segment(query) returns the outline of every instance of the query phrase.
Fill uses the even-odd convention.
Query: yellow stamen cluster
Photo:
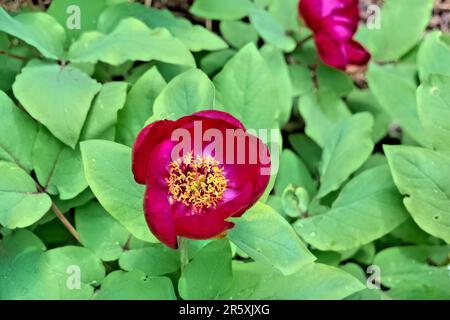
[[[222,198],[223,194],[227,187],[227,180],[224,175],[223,169],[215,159],[211,157],[204,157],[198,156],[194,158],[191,152],[182,158],[176,161],[172,161],[169,166],[169,176],[166,180],[168,187],[170,196],[172,200],[176,200],[181,202],[188,207],[191,205],[197,209],[209,208],[210,206],[216,207],[218,203]]]

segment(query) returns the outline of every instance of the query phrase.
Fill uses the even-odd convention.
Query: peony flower
[[[145,217],[151,231],[163,243],[172,248],[177,249],[177,236],[195,239],[206,239],[214,237],[233,227],[233,223],[226,220],[231,217],[239,217],[260,198],[267,186],[270,175],[270,157],[268,149],[261,140],[247,133],[241,122],[225,112],[210,110],[206,110],[183,117],[175,121],[162,120],[151,123],[140,132],[133,147],[132,160],[132,169],[136,182],[146,185],[144,204]]]
[[[359,17],[358,0],[300,0],[298,7],[299,12],[306,24],[312,31],[318,52],[323,62],[328,65],[338,69],[345,70],[348,65],[366,65],[370,58],[370,55],[363,46],[353,39],[359,23]]]

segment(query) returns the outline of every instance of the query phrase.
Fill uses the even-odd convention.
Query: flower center
[[[227,180],[223,173],[223,167],[220,167],[218,161],[211,157],[205,157],[197,156],[195,159],[191,152],[182,158],[171,162],[169,166],[169,176],[166,180],[171,196],[171,200],[176,200],[189,207],[191,205],[198,209],[208,208],[212,206],[216,207],[218,203],[222,198],[223,194],[227,187]]]

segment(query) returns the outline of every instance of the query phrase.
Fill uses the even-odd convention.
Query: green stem
[[[188,239],[183,237],[178,237],[178,248],[180,255],[181,272],[183,272],[185,268],[188,264],[189,263],[188,246]]]

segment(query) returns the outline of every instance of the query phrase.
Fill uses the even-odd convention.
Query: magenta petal
[[[170,136],[170,132],[173,122],[168,120],[160,120],[152,123],[145,127],[139,134],[133,146],[132,155],[132,169],[136,183],[145,184],[148,176],[147,172],[150,156],[155,148],[165,136]]]
[[[345,70],[348,63],[348,61],[344,47],[340,42],[331,37],[327,34],[322,34],[320,33],[315,36],[315,40],[318,52],[321,58],[324,63],[330,66],[338,69]]]
[[[168,200],[167,191],[151,186],[147,186],[144,202],[144,210],[147,223],[150,229],[157,239],[166,245],[174,249],[177,249],[177,241],[174,222],[172,215],[172,210]]]
[[[176,231],[179,236],[196,239],[208,239],[217,236],[223,232],[233,227],[235,225],[231,222],[228,222],[215,215],[203,214],[194,215],[178,218],[175,221]]]
[[[348,57],[350,64],[359,65],[365,65],[369,61],[371,56],[370,55],[365,49],[362,45],[357,42],[352,40],[347,44],[346,48]]]
[[[245,130],[245,128],[241,122],[237,119],[228,113],[222,111],[216,110],[206,110],[198,112],[197,112],[191,115],[197,117],[202,117],[215,120],[221,120],[226,122],[230,124],[234,127],[239,128],[243,130]]]

